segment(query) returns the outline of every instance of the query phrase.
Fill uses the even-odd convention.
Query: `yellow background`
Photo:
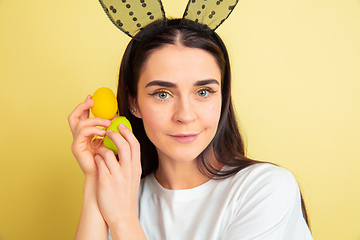
[[[319,240],[360,240],[360,159],[359,155],[360,115],[360,0],[241,0],[232,15],[217,31],[226,43],[231,57],[233,73],[233,93],[237,112],[246,136],[249,155],[254,158],[274,162],[291,170],[298,180],[307,203],[314,239]],[[115,90],[120,59],[129,38],[110,23],[96,0],[64,0],[60,1],[38,0],[0,0],[0,149],[0,239],[7,240],[73,239],[81,208],[83,175],[70,151],[71,136],[67,121],[67,117],[76,105],[101,86],[107,86]],[[168,16],[181,16],[187,1],[162,0]]]

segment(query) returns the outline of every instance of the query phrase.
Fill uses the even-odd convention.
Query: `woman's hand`
[[[94,158],[98,169],[99,178],[98,179],[98,202],[100,210],[105,220],[108,224],[111,230],[112,227],[117,228],[121,225],[138,221],[137,216],[137,211],[138,191],[140,183],[141,174],[140,151],[140,147],[139,143],[131,131],[124,125],[120,123],[119,128],[120,134],[114,131],[108,131],[107,135],[114,143],[118,149],[118,159],[112,151],[102,146],[96,150],[96,154]]]
[[[105,131],[101,130],[96,126],[109,127],[111,123],[111,121],[98,118],[89,118],[89,109],[93,106],[94,102],[89,94],[87,97],[85,102],[79,104],[69,116],[68,120],[73,137],[73,142],[71,148],[73,154],[77,160],[85,176],[97,177],[97,167],[94,160],[94,156],[95,150],[91,146],[91,140],[95,135],[100,136],[105,136]],[[92,144],[96,146],[100,143],[100,139],[96,139]]]

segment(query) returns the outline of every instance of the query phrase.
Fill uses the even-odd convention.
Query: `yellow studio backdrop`
[[[314,239],[319,240],[360,240],[360,159],[359,155],[360,135],[360,0],[241,0],[230,17],[217,31],[227,45],[231,58],[233,74],[233,96],[239,118],[246,137],[249,157],[274,162],[292,171],[299,183],[306,201]],[[72,139],[66,118],[76,106],[99,87],[107,86],[115,91],[120,60],[126,45],[130,39],[111,24],[96,0],[30,1],[0,0],[0,134],[1,157],[0,162],[0,240],[12,240],[73,239],[81,209],[83,175],[70,151]],[[181,17],[187,1],[162,0],[168,16]]]

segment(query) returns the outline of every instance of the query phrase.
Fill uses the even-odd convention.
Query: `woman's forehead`
[[[221,73],[215,57],[205,50],[197,48],[192,48],[179,45],[171,45],[167,44],[167,45],[159,49],[154,50],[148,58],[143,67],[140,76],[144,75],[148,78],[173,78],[189,77],[201,79],[216,78],[220,77]]]

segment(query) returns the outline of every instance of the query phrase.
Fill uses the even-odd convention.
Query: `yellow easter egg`
[[[102,87],[98,89],[97,89],[93,95],[92,98],[94,102],[94,106],[90,109],[95,117],[97,117],[105,119],[110,119],[114,117],[118,109],[117,99],[116,98],[112,90],[106,87]]]

